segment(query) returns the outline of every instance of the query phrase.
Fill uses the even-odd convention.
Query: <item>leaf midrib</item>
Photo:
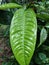
[[[23,24],[23,44],[22,42],[23,46],[24,55],[24,59],[25,65],[26,65],[25,53],[25,46],[24,42],[25,30],[25,9],[23,12],[24,15],[23,18],[24,19]]]

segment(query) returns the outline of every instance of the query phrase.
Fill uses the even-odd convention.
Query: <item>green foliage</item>
[[[0,5],[0,10],[4,10],[10,8],[21,8],[22,6],[15,3],[7,3],[9,4],[4,4]]]
[[[9,43],[9,40],[7,44],[8,44],[7,46],[9,45],[10,49],[12,46],[13,51],[14,55],[15,55],[15,57],[13,55],[12,53],[11,57],[6,57],[6,54],[5,57],[3,57],[4,60],[3,65],[20,65],[18,64],[23,65],[21,64],[26,65],[28,65],[30,62],[30,65],[49,65],[49,0],[1,0],[0,3],[0,32],[2,32],[2,28],[3,30],[4,28],[3,33],[4,31],[3,36],[6,37],[8,36],[9,38],[9,27],[10,29],[10,34],[11,40],[12,44],[11,42],[11,47],[10,46],[8,43]],[[37,39],[36,39],[35,40],[34,42],[34,39],[36,37],[35,35],[34,38],[32,37],[33,33],[34,35],[36,32],[37,36]],[[22,50],[23,51],[22,54],[17,56],[18,53],[22,53],[20,51]],[[15,36],[18,34],[19,31],[19,35],[21,35],[20,37]],[[24,46],[25,44],[26,41],[28,46]],[[18,10],[19,6],[21,8],[23,8]],[[34,31],[32,34],[32,29],[34,29]],[[15,45],[17,42],[20,44],[16,45]],[[7,27],[6,29],[4,25],[8,26]],[[35,13],[34,15],[33,11],[34,9]],[[27,32],[27,34],[23,34],[23,33]],[[31,45],[32,42],[32,44],[34,43],[34,46]],[[38,25],[34,27],[33,27],[34,25]],[[35,27],[38,27],[38,29],[36,28],[35,30]],[[35,49],[35,44],[36,42],[36,47]],[[37,19],[37,22],[34,20]],[[19,45],[20,45],[19,49],[18,46]],[[8,58],[8,62],[6,61]],[[14,52],[14,50],[15,50],[17,51]],[[28,55],[25,57],[23,56]],[[19,64],[17,63],[18,60]],[[12,5],[12,6],[9,5],[13,4]],[[20,38],[21,36],[22,38],[22,39]],[[23,61],[24,63],[24,64],[22,63]],[[12,23],[11,21],[12,18]],[[29,23],[27,22],[30,21]],[[33,23],[36,22],[35,24]],[[22,47],[23,49],[20,48]],[[15,12],[16,10],[16,14]],[[11,29],[10,27],[11,25]],[[27,31],[26,29],[27,27]],[[14,34],[13,32],[14,30]],[[13,37],[14,35],[14,39]],[[22,40],[22,44],[21,42]],[[14,44],[15,46],[14,48]],[[31,48],[31,52],[30,50]],[[33,54],[33,58],[32,56]],[[21,55],[21,59],[20,57]],[[16,59],[14,58],[17,57],[16,58]],[[32,61],[31,59],[32,57]],[[21,10],[23,11],[20,11]],[[37,29],[37,32],[36,31]],[[22,31],[22,34],[21,33]],[[30,40],[31,39],[33,40]],[[17,59],[17,61],[16,60]]]
[[[48,62],[49,62],[47,57],[46,54],[42,53],[38,53],[36,56],[35,62],[39,65],[46,65],[47,63]]]
[[[47,38],[47,32],[45,28],[42,28],[40,35],[40,42],[38,46],[38,48],[41,44],[42,46],[42,44]]]
[[[49,28],[49,22],[47,22],[45,26],[47,28]]]
[[[29,65],[30,61],[35,49],[36,39],[37,34],[36,36],[37,32],[37,23],[35,14],[33,10],[31,9],[23,10],[25,9],[20,9],[18,10],[17,10],[13,18],[11,23],[10,34],[11,45],[13,52],[15,56],[15,57],[19,63],[21,65]]]

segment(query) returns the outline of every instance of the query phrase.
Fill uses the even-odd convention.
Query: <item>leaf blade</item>
[[[10,8],[21,8],[22,6],[15,3],[8,3],[0,5],[0,10],[4,10]]]
[[[14,54],[14,53],[15,57],[19,63],[20,65],[29,65],[31,59],[35,49],[35,44],[36,44],[36,34],[37,34],[37,21],[36,21],[36,17],[34,11],[32,9],[29,9],[25,11],[24,9],[19,9],[18,11],[17,10],[12,20],[12,23],[11,23],[11,28],[10,28],[10,40],[11,40],[11,46]],[[12,42],[13,39],[13,42]],[[33,16],[34,15],[34,16]],[[13,44],[14,43],[14,44]]]
[[[42,44],[47,38],[47,32],[45,28],[42,28],[40,36],[40,44],[38,46],[39,48],[41,44],[42,46]]]

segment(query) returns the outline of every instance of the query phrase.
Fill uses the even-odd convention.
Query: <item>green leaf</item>
[[[41,44],[42,46],[42,44],[47,38],[47,32],[45,28],[42,28],[40,35],[40,44],[38,46],[39,48]]]
[[[31,59],[35,49],[36,40],[37,30],[37,23],[36,16],[33,10],[31,9],[23,10],[25,9],[21,9],[17,10],[13,17],[11,24],[10,31],[10,39],[11,45],[14,55],[16,59],[19,63],[21,65],[29,65]]]
[[[49,29],[49,22],[47,22],[45,26],[45,27]]]
[[[41,13],[37,13],[37,18],[41,19],[46,21],[49,20],[49,13],[43,12],[39,12]]]
[[[47,58],[45,54],[43,53],[39,53],[39,58],[44,62],[45,62]]]
[[[45,53],[40,52],[36,52],[37,54],[35,56],[35,60],[36,64],[41,65],[46,63],[47,61],[47,57]]]
[[[0,5],[0,10],[4,10],[10,8],[21,8],[22,6],[15,3],[6,3],[8,4],[4,4]]]

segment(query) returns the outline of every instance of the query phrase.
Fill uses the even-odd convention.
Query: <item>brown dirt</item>
[[[0,65],[2,65],[2,63],[4,60],[5,59],[1,58],[5,56],[9,58],[11,55],[12,54],[10,48],[7,46],[8,40],[7,38],[0,38]]]

